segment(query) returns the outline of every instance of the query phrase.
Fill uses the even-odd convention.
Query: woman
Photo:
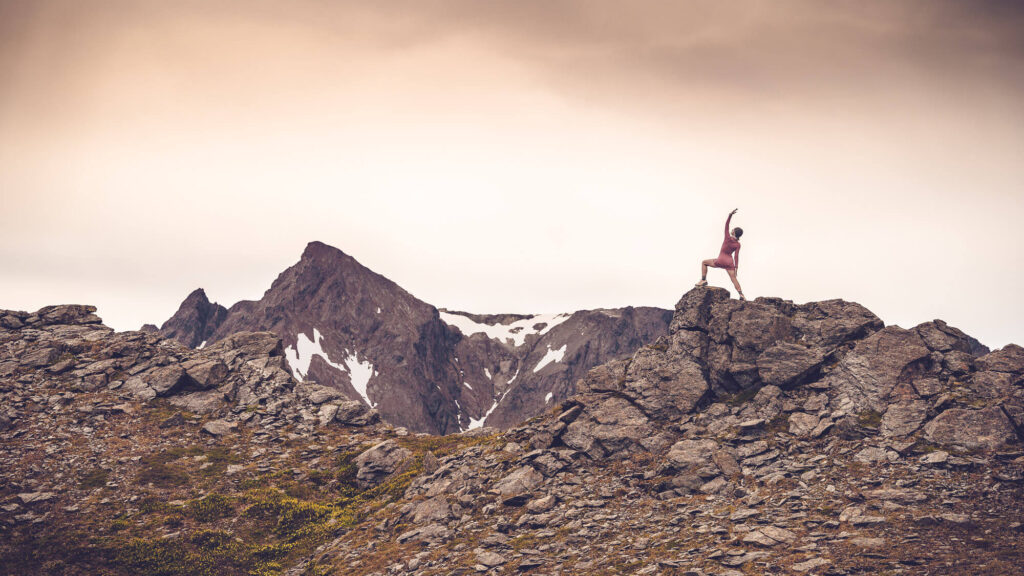
[[[739,252],[741,245],[738,239],[743,235],[743,230],[738,227],[734,228],[730,234],[729,226],[732,215],[739,211],[735,208],[728,216],[725,225],[725,235],[720,254],[716,259],[710,259],[702,261],[702,279],[695,285],[699,287],[708,285],[706,279],[708,266],[725,269],[739,294],[740,300],[745,300],[742,290],[737,278],[739,259]]]

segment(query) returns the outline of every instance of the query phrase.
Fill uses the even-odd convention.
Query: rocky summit
[[[415,431],[445,434],[485,426],[507,428],[543,412],[572,394],[576,382],[592,367],[629,355],[667,332],[671,311],[647,307],[577,311],[573,313],[533,315],[506,314],[484,315],[438,309],[422,301],[382,275],[373,272],[342,251],[317,241],[308,244],[298,263],[283,272],[259,301],[242,301],[228,308],[210,302],[202,288],[192,292],[157,332],[193,348],[211,345],[239,332],[272,331],[283,339],[286,367],[297,379],[331,387],[347,398],[377,409],[386,421]]]
[[[240,325],[197,348],[150,331],[117,333],[102,325],[91,306],[53,306],[34,312],[0,312],[0,574],[135,575],[664,574],[699,575],[1020,574],[1024,559],[1024,349],[1013,344],[991,352],[967,335],[937,319],[911,328],[888,326],[861,305],[835,300],[798,305],[775,297],[736,302],[721,288],[697,288],[682,296],[664,333],[626,356],[595,365],[566,395],[534,417],[501,430],[485,426],[443,436],[412,432],[381,419],[381,412],[331,386],[296,378],[284,337]],[[512,325],[520,319],[463,316],[480,325]],[[287,315],[286,308],[268,303],[257,315]],[[460,355],[461,370],[469,373],[477,358]],[[430,308],[401,311],[433,320]]]

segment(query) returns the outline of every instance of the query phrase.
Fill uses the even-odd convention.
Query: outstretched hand
[[[734,214],[738,211],[738,208],[735,208],[737,209],[733,209],[730,213],[730,216]]]

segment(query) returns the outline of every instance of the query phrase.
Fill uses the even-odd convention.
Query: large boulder
[[[994,406],[980,410],[973,410],[956,408],[947,410],[925,425],[924,432],[927,439],[935,443],[957,446],[968,449],[980,449],[993,450],[1012,440],[1017,439],[1016,431],[1004,412],[1000,407]]]
[[[160,367],[151,370],[143,375],[143,380],[148,387],[152,389],[157,396],[169,396],[179,391],[187,386],[192,382],[185,369],[179,363],[166,366]]]
[[[229,372],[228,367],[218,358],[204,358],[202,357],[183,362],[181,366],[199,389],[208,389],[216,387],[223,383]]]
[[[634,451],[641,449],[641,441],[653,435],[655,430],[647,416],[627,400],[619,397],[612,396],[603,399],[589,398],[590,404],[586,405],[582,414],[567,426],[561,438],[566,445],[586,453],[594,459],[612,456],[623,457]]]
[[[852,351],[844,357],[827,379],[828,384],[843,398],[847,399],[856,410],[872,410],[882,414],[887,408],[891,397],[899,382],[909,378],[917,370],[918,365],[926,363],[930,358],[931,351],[926,347],[917,332],[890,325],[858,342]]]
[[[412,452],[400,446],[393,440],[387,440],[376,445],[359,455],[354,462],[357,467],[356,481],[364,488],[378,484],[393,473],[412,456]]]
[[[932,350],[944,353],[955,351],[963,352],[968,354],[987,353],[988,349],[975,339],[955,327],[951,327],[942,320],[937,319],[930,322],[922,323],[914,328],[921,337],[927,347]]]
[[[58,305],[56,306],[47,306],[38,310],[34,315],[39,318],[39,322],[44,325],[55,325],[59,324],[68,325],[81,325],[98,324],[102,322],[101,318],[95,315],[97,307],[89,305]]]
[[[684,470],[693,467],[703,466],[712,462],[713,455],[718,446],[714,440],[703,439],[701,440],[683,440],[676,443],[671,447],[666,457],[666,464],[670,467],[679,470]]]
[[[659,419],[674,419],[693,410],[705,399],[710,389],[700,366],[694,359],[648,347],[640,349],[635,355],[627,370],[623,392],[632,399],[648,416]]]
[[[799,344],[790,342],[779,342],[769,348],[759,355],[756,362],[760,379],[766,384],[784,387],[800,384],[806,379],[815,375],[825,360],[826,356],[825,351],[816,346]]]
[[[1015,344],[1008,344],[1007,346],[987,354],[977,359],[977,364],[979,369],[1013,374],[1018,375],[1024,374],[1024,348]]]
[[[711,318],[713,305],[720,302],[728,301],[730,297],[728,290],[714,287],[694,288],[684,294],[675,307],[675,313],[669,328],[672,333],[681,330],[696,330],[707,331]]]
[[[379,412],[366,406],[363,402],[357,400],[340,402],[338,405],[329,405],[335,408],[332,418],[327,421],[332,421],[339,424],[351,426],[366,426],[378,422],[380,418]]]
[[[928,402],[919,400],[892,404],[885,412],[881,420],[880,432],[883,437],[891,437],[906,436],[916,431],[924,421],[927,415]]]
[[[518,468],[494,484],[492,489],[500,495],[503,502],[507,505],[517,505],[525,502],[532,491],[544,482],[544,476],[531,466],[525,465]]]

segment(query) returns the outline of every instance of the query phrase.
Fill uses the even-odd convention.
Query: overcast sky
[[[1017,1],[551,1],[162,1],[142,2],[0,0],[0,308],[31,310],[54,303],[95,303],[106,322],[121,331],[164,321],[196,286],[224,305],[259,297],[312,239],[335,245],[432,305],[478,312],[545,312],[631,305],[671,306],[699,277],[699,260],[717,256],[727,211],[740,207],[734,223],[745,228],[739,275],[747,297],[778,296],[798,302],[836,298],[861,302],[888,323],[907,327],[940,317],[993,347],[1024,342],[1024,259],[1019,228],[1024,211],[1024,4]],[[730,286],[724,271],[711,270],[711,284]]]

